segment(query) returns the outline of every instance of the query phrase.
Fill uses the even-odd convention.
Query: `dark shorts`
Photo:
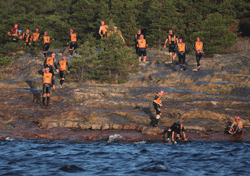
[[[70,45],[70,49],[74,48],[74,50],[77,49],[77,42],[71,42]]]
[[[143,56],[141,55],[146,56],[146,48],[139,48],[138,50],[139,56]]]
[[[176,44],[169,44],[169,52],[175,52],[175,50]]]
[[[60,75],[60,78],[64,78],[65,76],[65,71],[59,71]]]
[[[154,108],[156,111],[157,116],[158,115],[162,113],[161,112],[160,105],[154,102],[153,103]]]
[[[51,84],[43,84],[43,94],[45,94],[50,93],[51,89]]]
[[[17,42],[18,41],[18,37],[16,36],[12,36],[12,41]]]
[[[43,51],[47,51],[49,48],[50,44],[49,43],[45,43],[43,47]]]

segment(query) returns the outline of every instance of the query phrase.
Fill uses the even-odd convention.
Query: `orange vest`
[[[12,36],[16,36],[17,38],[18,34],[18,29],[16,27],[15,31],[16,32],[12,34]]]
[[[23,33],[22,39],[25,39],[25,42],[29,42],[29,40],[30,34]],[[26,35],[26,39],[25,37]]]
[[[160,101],[161,96],[158,94],[155,95],[156,97],[158,95],[158,99],[157,97],[156,102],[158,104],[161,104],[161,99]]]
[[[178,51],[181,52],[181,51],[185,52],[185,43],[178,43]]]
[[[103,25],[102,24],[101,29],[103,35],[107,32],[108,26],[109,25]]]
[[[169,44],[173,43],[176,44],[176,36],[174,34],[171,38],[171,35],[168,35],[168,40]]]
[[[238,122],[234,121],[234,124],[237,128],[238,126],[241,121],[240,119]],[[240,127],[242,128],[243,126],[241,123]]]
[[[71,35],[71,42],[77,42],[77,37],[76,33],[69,34]]]
[[[51,84],[52,80],[52,73],[44,73],[43,78],[43,84]]]
[[[46,61],[46,64],[49,65],[54,66],[54,61],[53,57],[48,57]]]
[[[46,43],[50,43],[50,37],[48,36],[44,36],[44,45]]]
[[[60,69],[58,70],[62,71],[66,71],[66,62],[68,61],[64,60],[60,60],[62,61],[59,61]]]
[[[40,35],[39,33],[33,33],[33,41],[37,41],[39,39]]]
[[[138,39],[138,47],[141,48],[146,48],[146,44],[147,46],[146,41],[145,39],[144,39]]]
[[[200,42],[196,41],[195,44],[195,50],[197,51],[198,50],[202,50],[203,48],[203,42],[198,41]]]

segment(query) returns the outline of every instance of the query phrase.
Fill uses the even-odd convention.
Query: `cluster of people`
[[[65,80],[66,69],[67,70],[68,68],[68,73],[70,73],[70,66],[66,60],[66,58],[64,55],[62,58],[62,60],[61,60],[56,63],[55,54],[56,53],[52,53],[51,57],[46,58],[44,62],[44,69],[38,71],[39,73],[43,75],[43,79],[42,98],[42,107],[45,108],[45,107],[50,108],[49,104],[51,88],[55,89],[55,76],[54,71],[55,69],[58,73],[59,71],[60,78],[60,86],[61,88]],[[47,99],[46,105],[45,103],[46,97]],[[58,69],[59,67],[59,70]]]
[[[50,46],[50,42],[51,40],[54,41],[55,39],[50,37],[46,30],[43,34],[45,35],[41,36],[37,27],[35,31],[31,36],[29,29],[22,33],[22,30],[18,29],[18,24],[15,24],[13,28],[8,32],[8,34],[13,42],[17,42],[19,38],[20,39],[23,41],[25,46],[33,45],[34,46],[40,44],[43,40],[43,51],[44,57],[47,57],[47,53]],[[70,45],[70,54],[72,55],[74,50],[75,51],[78,47],[77,42],[78,38],[77,34],[73,32],[73,29],[70,29],[69,40],[71,42]],[[69,42],[66,44],[69,45]]]

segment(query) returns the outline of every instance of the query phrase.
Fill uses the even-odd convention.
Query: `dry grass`
[[[235,44],[225,49],[225,53],[232,53],[243,52],[250,51],[250,41],[247,39],[245,39],[239,38]]]

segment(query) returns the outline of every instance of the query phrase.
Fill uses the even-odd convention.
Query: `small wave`
[[[84,169],[79,167],[75,165],[67,165],[62,167],[61,166],[60,170],[66,172],[73,173],[85,171]]]

